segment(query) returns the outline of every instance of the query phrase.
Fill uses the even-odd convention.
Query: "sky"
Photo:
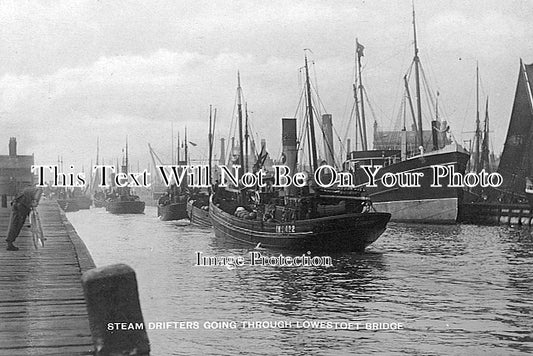
[[[233,136],[237,74],[239,70],[254,139],[267,139],[267,149],[274,158],[280,156],[281,117],[295,117],[302,86],[301,72],[305,48],[311,64],[310,74],[325,112],[332,114],[335,132],[343,139],[346,135],[352,99],[355,37],[364,45],[363,70],[364,84],[375,116],[367,117],[370,136],[374,119],[383,127],[396,127],[403,94],[403,78],[413,58],[412,4],[410,0],[262,1],[195,0],[165,1],[86,0],[50,1],[0,1],[0,154],[7,154],[9,137],[17,137],[19,154],[34,154],[38,164],[55,164],[60,156],[65,164],[86,167],[96,158],[96,140],[100,139],[100,157],[111,163],[120,158],[127,138],[132,166],[144,170],[150,160],[149,143],[164,161],[170,162],[172,140],[187,127],[189,140],[197,144],[189,149],[192,160],[206,159],[209,104],[217,108],[216,139]],[[502,150],[517,82],[520,59],[527,63],[533,62],[533,6],[526,0],[491,1],[483,0],[420,0],[415,3],[420,58],[432,92],[439,92],[439,109],[459,144],[471,138],[475,123],[475,67],[479,63],[482,103],[488,95],[493,149],[498,153]]]

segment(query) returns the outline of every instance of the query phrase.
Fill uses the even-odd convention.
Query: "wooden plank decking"
[[[45,246],[36,250],[33,245],[30,230],[26,225],[14,244],[21,249],[17,251],[6,251],[5,239],[7,231],[10,209],[0,208],[0,355],[12,356],[23,355],[93,355],[93,349],[87,314],[80,277],[83,272],[95,266],[84,245],[55,202],[43,200],[38,209],[41,218],[44,234],[47,239]]]

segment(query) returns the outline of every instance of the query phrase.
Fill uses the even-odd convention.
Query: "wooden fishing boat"
[[[162,221],[166,221],[186,219],[188,218],[187,209],[187,203],[189,196],[189,192],[187,188],[187,182],[185,182],[183,187],[181,186],[178,187],[175,182],[166,189],[168,190],[158,198],[157,205],[157,216]],[[187,130],[185,127],[185,133],[184,142],[182,142],[184,150],[184,160],[180,160],[180,141],[179,134],[178,132],[177,155],[177,164],[184,166],[189,164]],[[153,149],[149,146],[154,166],[157,166],[156,159],[161,166],[163,164]],[[174,145],[172,142],[172,152],[174,152]],[[175,163],[173,155],[172,160],[172,164]]]
[[[189,197],[189,193],[187,189],[182,189],[174,184],[169,187],[167,192],[163,196],[158,199],[157,210],[157,215],[160,220],[163,221],[179,220],[188,218],[187,211],[187,201]]]
[[[79,209],[90,209],[90,207],[92,204],[92,200],[90,197],[83,195],[79,196],[76,196],[72,199],[75,199]]]
[[[191,224],[200,227],[204,227],[204,228],[212,226],[211,221],[209,215],[209,196],[208,194],[200,196],[196,196],[189,199],[187,203],[187,214],[190,220]]]
[[[209,200],[211,189],[206,190],[208,191],[197,191],[192,194],[187,203],[187,213],[191,223],[196,226],[205,228],[212,226],[209,216]],[[208,147],[208,161],[209,171],[211,172],[212,165],[213,145],[214,133],[217,113],[217,109],[214,110],[214,116],[213,113],[212,106],[210,106],[209,115]],[[210,175],[209,182],[212,186],[212,180]]]
[[[145,202],[140,200],[139,196],[132,194],[130,187],[126,186],[127,187],[115,187],[106,197],[106,211],[107,211],[113,214],[144,214]],[[128,144],[126,140],[125,159],[122,168],[123,173],[127,174],[129,165],[128,160]]]
[[[106,204],[106,195],[104,189],[100,185],[106,182],[102,182],[102,177],[95,171],[91,176],[91,179],[89,189],[91,193],[93,206],[96,208],[105,208]],[[96,160],[95,162],[97,167],[100,164],[99,159],[99,138],[97,138],[97,145]],[[105,180],[104,176],[103,180]]]
[[[106,200],[105,193],[101,191],[96,191],[93,196],[93,206],[96,208],[105,208],[106,206]]]
[[[176,198],[181,200],[166,203],[162,203],[158,204],[157,208],[157,212],[158,218],[162,221],[179,220],[188,218],[187,211],[187,196],[183,195]]]
[[[145,202],[139,200],[139,196],[128,194],[119,194],[118,197],[108,200],[106,204],[106,211],[107,211],[113,214],[143,214],[145,207]]]
[[[318,214],[314,216],[303,215],[299,212],[286,206],[276,206],[274,213],[261,211],[261,205],[254,208],[249,205],[244,208],[246,212],[237,217],[232,210],[236,210],[235,205],[227,202],[232,202],[218,193],[212,197],[210,202],[209,213],[214,229],[217,238],[245,244],[251,247],[260,247],[290,251],[332,252],[363,252],[367,246],[376,241],[385,230],[391,215],[387,213],[370,212],[370,199],[363,197],[348,200],[352,204],[346,204],[347,200],[342,198],[330,199],[318,197],[316,202],[321,201],[324,207],[344,205],[344,209],[334,214]],[[289,216],[293,217],[287,219],[282,216]],[[312,198],[309,204],[314,204]]]
[[[503,150],[501,155],[496,173],[501,176],[501,185],[496,187],[490,186],[482,190],[482,195],[471,194],[461,205],[461,221],[466,223],[483,224],[513,224],[532,225],[533,197],[533,185],[531,179],[533,175],[533,158],[531,154],[533,141],[531,133],[533,118],[533,98],[531,89],[533,85],[533,64],[526,64],[520,60],[517,84],[511,111],[511,115]]]
[[[526,64],[520,59],[520,67],[515,96],[512,108],[510,121],[503,150],[497,172],[503,177],[503,183],[496,191],[489,195],[488,200],[496,200],[500,202],[515,204],[520,204],[529,202],[533,209],[533,154],[532,156],[533,136],[531,133],[533,129],[533,113],[531,109],[533,104],[532,88],[533,86],[533,64]]]
[[[321,193],[316,184],[311,183],[302,188],[291,185],[282,189],[273,189],[273,184],[267,184],[263,187],[247,188],[227,188],[215,187],[209,206],[209,215],[217,238],[247,245],[251,247],[260,247],[290,251],[317,252],[362,252],[384,232],[391,217],[389,213],[373,213],[370,199],[362,196],[354,190],[347,194]],[[296,118],[282,118],[283,155],[287,166],[292,172],[296,171],[298,147]],[[305,56],[308,125],[307,134],[311,142],[310,154],[311,172],[318,168],[313,120],[313,113],[308,70],[307,56]],[[245,167],[243,150],[240,81],[239,77],[237,98],[240,138],[240,168]],[[258,159],[253,171],[259,169],[268,154],[264,151]]]

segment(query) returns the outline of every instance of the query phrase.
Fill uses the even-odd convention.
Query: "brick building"
[[[9,143],[9,155],[0,155],[0,196],[6,195],[11,198],[25,187],[32,185],[34,181],[34,177],[31,171],[31,166],[34,165],[34,155],[18,155],[16,138],[11,137]]]

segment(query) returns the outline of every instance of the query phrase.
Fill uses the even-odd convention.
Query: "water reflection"
[[[184,222],[160,222],[155,217],[155,209],[148,207],[144,216],[114,216],[98,210],[84,211],[68,214],[69,218],[90,249],[98,265],[123,262],[132,266],[137,272],[145,321],[196,321],[201,324],[207,321],[285,321],[294,323],[305,321],[358,322],[362,323],[403,322],[406,330],[398,331],[339,330],[304,328],[257,328],[177,330],[149,330],[154,355],[202,354],[209,355],[229,354],[274,355],[286,353],[319,355],[351,353],[356,345],[358,354],[384,353],[410,354],[462,354],[466,353],[509,354],[526,354],[533,352],[532,344],[533,241],[529,230],[500,227],[480,227],[469,225],[454,225],[446,226],[391,224],[382,237],[363,254],[332,254],[333,267],[276,267],[244,266],[233,270],[222,267],[195,267],[195,251],[217,256],[248,256],[249,250],[219,243],[210,229],[199,229]],[[264,255],[276,255],[280,253],[262,250]]]

